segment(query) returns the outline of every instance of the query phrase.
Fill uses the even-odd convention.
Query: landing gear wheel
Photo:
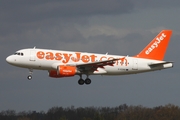
[[[85,80],[85,84],[87,85],[91,84],[91,80],[88,78],[86,79]]]
[[[29,80],[33,79],[32,78],[33,69],[31,68],[29,68],[29,76],[27,76],[27,79]]]
[[[27,80],[31,80],[32,78],[32,76],[30,74],[27,78],[29,79]]]
[[[79,85],[83,85],[85,81],[83,79],[79,79],[78,82]]]

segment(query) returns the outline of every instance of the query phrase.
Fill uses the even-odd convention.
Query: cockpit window
[[[14,53],[14,55],[24,56],[23,55],[25,54],[18,52]]]

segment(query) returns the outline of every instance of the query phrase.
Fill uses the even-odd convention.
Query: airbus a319
[[[141,52],[134,56],[111,55],[107,54],[88,53],[84,52],[68,51],[57,50],[43,49],[34,48],[22,49],[7,57],[6,60],[9,64],[19,67],[28,68],[30,72],[27,78],[30,80],[32,79],[32,73],[34,69],[43,70],[47,70],[49,74],[49,77],[58,78],[71,77],[77,75],[81,76],[78,81],[79,85],[87,84],[88,86],[91,82],[90,75],[120,75],[135,74],[139,73],[152,71],[164,69],[173,67],[173,62],[164,61],[164,56],[166,52],[170,38],[172,34],[172,30],[162,30]],[[83,74],[87,76],[84,80],[82,77]]]

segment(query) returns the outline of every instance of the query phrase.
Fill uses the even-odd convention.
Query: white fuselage
[[[48,71],[52,70],[56,70],[58,65],[68,65],[75,66],[79,64],[84,64],[101,61],[108,60],[115,58],[116,60],[116,58],[120,59],[116,61],[113,65],[107,65],[97,69],[96,71],[88,73],[88,74],[92,74],[96,75],[100,74],[101,75],[117,75],[132,74],[151,71],[163,69],[172,67],[174,65],[171,63],[169,63],[156,66],[150,66],[150,64],[154,64],[163,62],[165,61],[154,60],[141,58],[124,56],[113,55],[103,54],[90,53],[82,52],[76,52],[66,51],[42,49],[23,49],[18,51],[13,55],[11,55],[5,60],[9,63],[15,66],[31,69],[48,70]]]

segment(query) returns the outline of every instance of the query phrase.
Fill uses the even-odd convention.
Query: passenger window
[[[22,56],[25,54],[21,53],[21,57]]]

